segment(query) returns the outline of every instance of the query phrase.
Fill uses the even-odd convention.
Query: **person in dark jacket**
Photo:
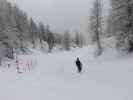
[[[77,68],[79,73],[83,72],[82,71],[82,64],[80,60],[78,59],[80,58],[77,58],[76,63]]]

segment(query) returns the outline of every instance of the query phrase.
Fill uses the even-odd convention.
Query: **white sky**
[[[10,1],[13,3],[16,3],[20,8],[21,9],[25,11],[30,16],[34,18],[37,22],[42,21],[45,23],[43,24],[49,24],[52,30],[60,33],[66,31],[64,30],[77,31],[85,32],[87,31],[87,27],[88,21],[89,11],[92,6],[92,1],[94,0],[7,0]],[[103,4],[104,3],[109,1],[108,0],[104,0]]]

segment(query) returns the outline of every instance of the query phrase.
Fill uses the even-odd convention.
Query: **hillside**
[[[132,65],[133,65],[132,59],[133,59],[132,55],[128,56],[117,54],[115,50],[105,50],[104,54],[101,57],[97,58],[93,57],[93,50],[91,46],[87,47],[82,48],[84,49],[79,49],[73,50],[69,52],[56,53],[48,54],[44,54],[38,51],[35,52],[34,56],[36,56],[37,62],[37,66],[29,73],[18,74],[14,70],[15,67],[7,69],[1,68],[0,71],[0,81],[1,79],[0,88],[0,100],[131,100],[133,99],[132,95],[133,91],[133,82],[132,78],[133,74],[133,69]],[[75,64],[76,57],[80,57],[81,60],[83,64],[83,72],[80,74],[78,74],[76,69]]]

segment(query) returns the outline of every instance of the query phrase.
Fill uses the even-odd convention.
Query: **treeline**
[[[104,10],[103,9],[103,5],[102,0],[95,0],[94,3],[90,16],[90,23],[89,23],[92,42],[96,44],[97,48],[96,53],[97,56],[101,55],[103,51],[103,48],[101,42],[101,38],[106,37],[112,37],[116,38],[117,42],[116,44],[116,48],[118,51],[122,51],[133,52],[133,0],[110,0],[110,4],[111,8],[109,11],[109,16],[108,14],[107,21],[105,17],[103,17],[104,13],[103,15]]]
[[[21,10],[15,5],[13,5],[5,0],[0,0],[0,59],[4,58],[2,57],[7,57],[13,59],[14,57],[14,53],[18,53],[19,52],[23,53],[27,53],[28,49],[26,48],[30,45],[32,45],[33,48],[35,48],[39,45],[42,45],[39,47],[44,48],[46,42],[48,45],[48,52],[51,52],[54,46],[60,45],[63,49],[69,50],[71,46],[75,46],[74,45],[81,47],[83,46],[84,39],[82,34],[76,33],[75,37],[72,37],[70,33],[69,32],[65,32],[65,34],[58,34],[54,32],[51,31],[49,25],[44,25],[44,23],[40,22],[41,23],[36,23],[33,19],[28,17],[26,13]]]

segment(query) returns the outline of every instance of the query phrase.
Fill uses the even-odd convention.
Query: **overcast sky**
[[[35,21],[40,22],[38,21],[43,21],[45,25],[46,24],[49,24],[52,30],[60,33],[66,30],[74,31],[78,31],[85,32],[87,31],[87,22],[89,14],[89,11],[92,6],[92,4],[93,0],[7,0],[10,1],[13,3],[16,3],[20,8],[21,9],[25,11],[29,16],[33,17]],[[105,5],[108,1],[109,0],[104,0],[103,4],[104,3]],[[107,9],[107,6],[106,7]]]

